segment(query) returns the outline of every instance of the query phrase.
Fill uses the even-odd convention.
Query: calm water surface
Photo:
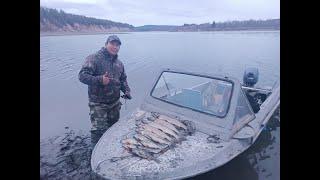
[[[132,93],[133,99],[126,102],[121,111],[121,116],[125,116],[139,106],[150,89],[156,73],[162,68],[173,68],[197,72],[207,72],[238,77],[241,82],[245,67],[259,67],[259,81],[257,86],[272,86],[274,82],[280,75],[280,31],[235,31],[233,32],[140,32],[124,34],[118,34],[122,42],[119,57],[124,63]],[[89,131],[90,127],[87,91],[87,86],[78,81],[78,73],[86,56],[99,50],[104,45],[107,35],[80,35],[78,36],[49,36],[40,38],[40,125],[40,140],[44,141],[56,136],[62,136],[65,132],[65,127],[75,130]],[[229,179],[280,179],[280,144],[280,125],[276,124],[257,140],[256,145],[229,163],[215,171],[209,172],[197,178],[210,177]],[[277,122],[280,114],[276,113],[272,120]]]

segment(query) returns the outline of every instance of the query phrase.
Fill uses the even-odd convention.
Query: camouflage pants
[[[120,101],[117,102],[111,105],[100,103],[89,102],[90,113],[91,127],[91,138],[92,148],[95,145],[106,130],[119,120],[120,115],[121,103]]]

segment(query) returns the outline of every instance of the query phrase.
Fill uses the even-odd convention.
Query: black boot
[[[91,130],[91,146],[92,150],[93,150],[96,144],[99,140],[103,134],[103,132],[99,130]]]

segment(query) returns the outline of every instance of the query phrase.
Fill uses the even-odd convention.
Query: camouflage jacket
[[[105,47],[104,47],[94,54],[90,55],[86,58],[84,63],[79,73],[78,77],[81,82],[88,85],[88,90],[89,102],[95,102],[99,103],[112,104],[118,101],[120,97],[120,89],[123,93],[127,92],[131,92],[127,82],[127,77],[125,72],[123,63],[117,58],[117,55],[112,59]],[[107,72],[110,79],[109,85],[103,85],[102,80],[103,76]]]

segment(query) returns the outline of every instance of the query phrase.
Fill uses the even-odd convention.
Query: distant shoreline
[[[229,29],[225,29],[225,30],[205,31],[128,31],[106,32],[40,32],[40,37],[51,36],[60,36],[85,35],[91,35],[108,34],[128,34],[136,32],[211,32],[232,31],[280,31],[280,29],[232,29],[234,30]]]
[[[89,35],[106,34],[128,34],[132,32],[40,32],[40,37],[45,36],[58,36],[75,35]]]

